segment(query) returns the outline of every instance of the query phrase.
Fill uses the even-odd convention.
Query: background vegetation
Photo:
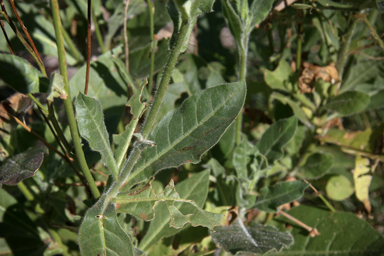
[[[1,143],[0,192],[0,255],[197,255],[264,254],[275,255],[382,255],[384,251],[383,164],[384,156],[384,84],[383,1],[313,0],[293,1],[253,0],[132,0],[125,2],[118,0],[46,0],[1,1],[2,37],[0,43]]]

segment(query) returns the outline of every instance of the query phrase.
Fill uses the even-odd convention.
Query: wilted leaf
[[[312,154],[308,157],[304,166],[300,167],[299,173],[301,174],[303,178],[310,180],[311,179],[317,179],[323,176],[324,175],[330,170],[333,165],[334,159],[333,155],[326,153],[321,153],[317,152]]]
[[[39,147],[35,147],[28,150],[22,153],[15,155],[11,157],[7,158],[0,168],[0,184],[13,185],[17,185],[21,181],[28,178],[34,176],[36,172],[40,167],[44,159],[44,154],[48,154],[48,149],[44,146]]]
[[[290,182],[281,182],[272,187],[266,187],[262,188],[260,192],[260,196],[257,198],[256,202],[252,207],[263,211],[270,212],[276,212],[279,206],[293,201],[298,199],[302,197],[304,191],[309,185],[303,182],[299,181],[292,181]]]
[[[30,63],[23,59],[14,55],[8,54],[0,53],[0,63],[1,69],[0,78],[8,85],[14,89],[14,90],[24,94],[40,92],[45,93],[48,87],[48,81],[38,70],[33,67]]]
[[[144,149],[142,157],[138,161],[132,173],[128,178],[126,187],[129,189],[132,185],[144,181],[153,176],[162,169],[179,166],[185,163],[196,163],[200,161],[200,156],[214,145],[220,138],[227,128],[236,118],[243,104],[245,96],[245,85],[241,82],[220,85],[202,91],[190,97],[177,109],[168,113],[157,125],[151,133],[148,139],[155,142],[156,146]]]
[[[326,192],[328,197],[334,200],[339,201],[346,199],[352,195],[354,191],[354,187],[353,186],[348,178],[342,175],[335,175],[330,178],[327,182],[326,188]]]
[[[169,212],[170,218],[169,226],[177,229],[182,228],[185,224],[189,223],[193,226],[203,226],[212,229],[216,226],[220,225],[223,215],[204,211],[192,200],[179,198],[180,197],[174,186],[173,180],[171,180],[170,184],[165,187],[164,192],[156,194],[151,185],[148,188],[141,192],[123,193],[118,194],[115,200],[117,212],[123,212],[148,221],[154,219],[154,207],[157,202],[164,202],[167,206]],[[184,204],[186,204],[185,208],[187,208],[183,214],[179,208]]]
[[[226,250],[233,254],[244,252],[245,253],[254,253],[263,254],[274,251],[279,251],[290,246],[294,241],[292,236],[289,232],[282,233],[270,226],[264,226],[252,223],[247,228],[239,218],[230,226],[218,227],[210,234],[215,242]]]
[[[351,213],[339,212],[332,213],[326,210],[304,205],[300,205],[291,209],[288,213],[311,227],[316,227],[321,234],[313,238],[309,237],[308,232],[298,225],[282,216],[277,218],[277,221],[282,221],[290,223],[293,228],[291,232],[294,238],[295,242],[289,249],[277,254],[280,255],[359,255],[380,255],[384,249],[384,237],[376,231],[367,223]]]
[[[346,92],[341,94],[336,96],[336,97],[330,99],[324,107],[324,108],[332,110],[338,112],[341,116],[348,115],[359,112],[365,109],[365,107],[369,104],[370,100],[370,96],[362,92],[356,91],[348,91]]]
[[[90,97],[83,94],[84,93],[79,92],[75,102],[77,122],[79,128],[79,132],[82,137],[87,140],[92,150],[99,152],[101,155],[101,163],[105,165],[110,171],[115,181],[117,180],[119,171],[109,142],[109,136],[104,123],[104,117],[102,108],[100,102],[95,98]]]
[[[131,256],[133,255],[133,245],[131,239],[121,227],[117,219],[114,204],[104,197],[102,197],[94,206],[87,211],[79,231],[79,242],[80,250],[82,255],[108,255]]]
[[[290,118],[278,121],[269,127],[264,133],[261,138],[256,145],[260,153],[266,157],[271,163],[275,160],[280,159],[283,155],[282,149],[293,136],[295,133],[297,125],[297,120],[295,116],[290,117]]]
[[[372,177],[368,159],[358,155],[356,157],[355,164],[355,168],[353,174],[355,186],[355,192],[357,199],[363,203],[368,213],[369,214],[371,210],[371,207],[369,199],[369,188],[371,183]]]

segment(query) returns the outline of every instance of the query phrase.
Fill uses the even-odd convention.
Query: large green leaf
[[[290,210],[288,213],[308,225],[317,229],[322,234],[313,238],[309,236],[308,232],[293,222],[281,216],[277,218],[277,221],[282,221],[290,223],[293,227],[292,232],[295,242],[289,249],[282,252],[278,255],[291,255],[295,256],[304,255],[318,255],[322,256],[331,255],[370,255],[372,256],[381,255],[384,250],[384,239],[382,235],[375,230],[366,222],[362,220],[355,215],[350,213],[340,212],[331,213],[326,210],[304,205],[301,205]]]
[[[45,93],[48,87],[48,80],[37,70],[33,67],[30,63],[23,59],[14,55],[8,54],[0,53],[0,63],[1,69],[0,78],[8,85],[14,89],[14,90],[24,94],[40,92]]]
[[[36,172],[40,167],[44,159],[44,155],[48,153],[48,149],[44,146],[38,147],[31,148],[24,152],[13,156],[6,159],[0,168],[0,184],[13,185],[17,185],[21,181],[28,178],[34,176]]]
[[[270,226],[263,226],[253,223],[249,226],[245,226],[241,220],[237,219],[231,226],[219,227],[215,228],[215,232],[210,234],[215,242],[226,250],[235,255],[244,255],[241,253],[255,253],[263,255],[268,252],[279,251],[290,246],[294,240],[289,232],[282,233]]]
[[[207,89],[196,94],[187,99],[177,110],[169,112],[157,125],[151,133],[148,139],[155,142],[156,146],[144,149],[142,156],[138,161],[132,173],[128,178],[126,187],[129,189],[134,184],[144,181],[153,176],[162,169],[179,166],[185,163],[196,163],[200,161],[200,156],[214,145],[220,138],[230,124],[236,119],[245,99],[245,86],[243,82],[228,83]]]
[[[87,211],[79,231],[79,242],[80,250],[82,255],[108,255],[131,256],[133,255],[133,245],[131,239],[121,227],[117,219],[115,208],[114,204],[109,201],[109,199],[102,197],[94,206]]]
[[[125,109],[125,104],[127,101],[127,83],[117,68],[113,59],[118,57],[122,50],[121,46],[114,49],[98,57],[97,61],[91,63],[89,78],[88,96],[96,97],[100,101],[105,117],[105,123],[110,134],[114,133]],[[83,92],[85,83],[86,72],[86,68],[84,65],[70,81],[70,92],[73,99],[79,94],[79,91]]]
[[[256,145],[259,150],[260,154],[264,155],[268,160],[272,162],[279,159],[284,155],[282,149],[285,144],[292,138],[295,133],[297,125],[297,118],[294,116],[290,117],[290,118],[278,121],[269,127],[264,133],[261,138]]]
[[[104,118],[102,108],[100,102],[95,98],[87,96],[80,92],[75,101],[76,110],[76,114],[79,131],[80,135],[89,142],[91,149],[100,153],[101,155],[101,163],[105,165],[110,171],[115,181],[118,179],[118,175],[119,171],[115,160],[112,151],[109,140],[109,136],[104,123]]]
[[[309,180],[312,179],[317,179],[321,177],[327,173],[332,167],[334,162],[334,158],[332,154],[317,152],[312,154],[307,158],[306,162],[303,166],[299,168],[299,172],[303,177],[304,178]]]
[[[261,189],[260,194],[253,207],[267,212],[276,212],[278,207],[283,204],[291,202],[298,199],[302,197],[304,191],[309,185],[303,182],[299,181],[292,181],[290,182],[284,182],[278,183],[272,187],[265,187]]]
[[[274,2],[274,0],[254,0],[251,5],[250,8],[250,12],[252,13],[252,17],[251,26],[253,27],[261,23],[268,15],[271,9]]]
[[[346,92],[341,94],[335,97],[330,99],[324,107],[327,109],[333,110],[337,112],[341,115],[344,116],[344,115],[348,115],[359,112],[365,109],[365,107],[369,104],[370,100],[370,96],[362,92],[356,91],[348,91]]]

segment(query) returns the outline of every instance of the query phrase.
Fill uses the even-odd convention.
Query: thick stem
[[[91,174],[85,159],[84,153],[81,145],[81,141],[78,130],[70,94],[68,78],[66,62],[65,55],[65,50],[63,41],[63,37],[61,33],[61,23],[59,13],[59,9],[58,0],[51,0],[52,15],[54,23],[56,39],[57,41],[58,54],[60,66],[60,71],[64,81],[64,89],[67,94],[67,98],[63,100],[69,124],[71,134],[75,149],[76,157],[78,163],[90,187],[94,197],[97,198],[101,195],[97,187]]]
[[[148,87],[149,95],[152,89],[153,78],[154,68],[155,54],[156,42],[154,36],[154,9],[151,0],[147,0],[148,7],[149,11],[150,23],[150,27],[151,47],[151,61],[149,78],[148,83]]]
[[[34,196],[28,189],[23,182],[24,181],[20,181],[17,185],[20,190],[24,196],[25,196],[28,201],[32,201],[34,200]]]

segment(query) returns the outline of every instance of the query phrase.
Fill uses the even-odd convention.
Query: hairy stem
[[[148,91],[150,95],[150,93],[152,89],[153,78],[154,68],[155,54],[156,42],[154,36],[154,13],[153,5],[151,1],[152,0],[147,0],[148,7],[149,11],[150,23],[150,27],[151,47],[151,61],[149,77],[148,84]]]

